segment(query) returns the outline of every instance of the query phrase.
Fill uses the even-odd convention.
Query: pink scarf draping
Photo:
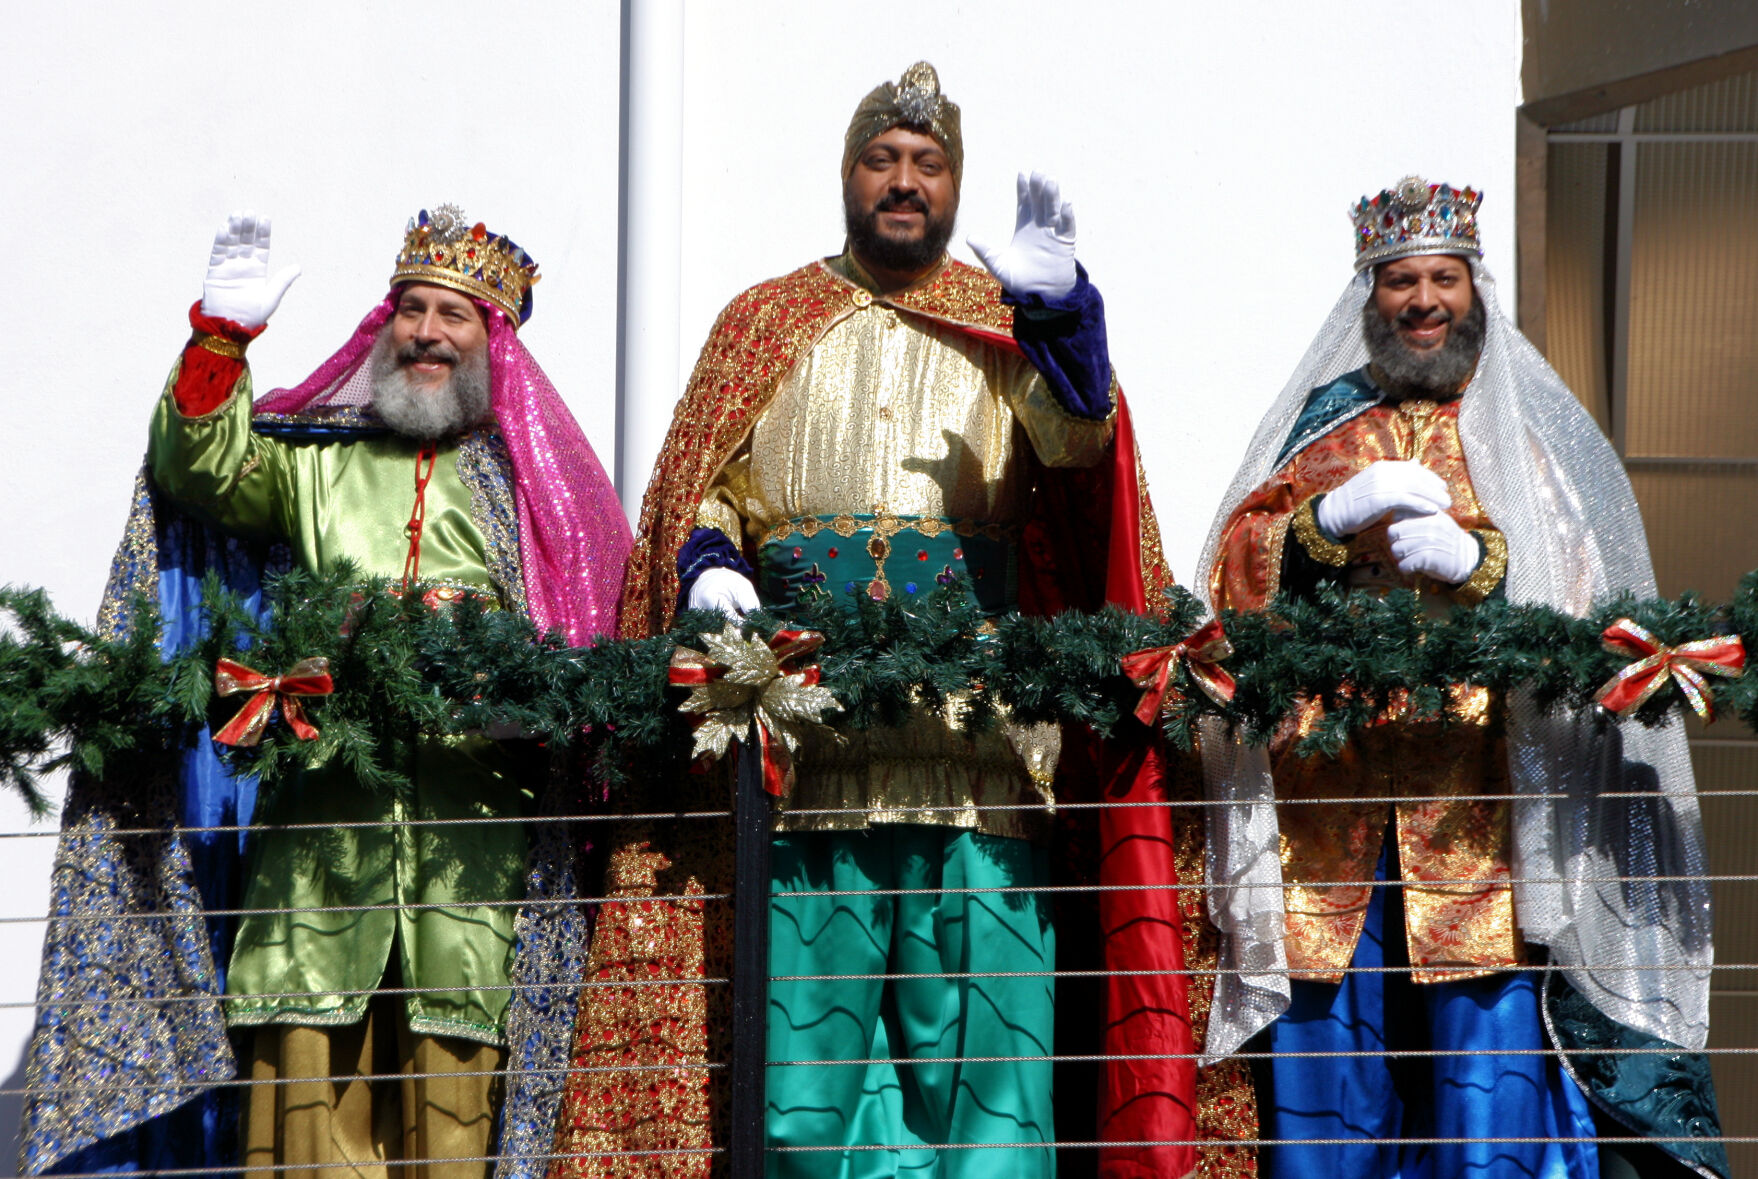
[[[631,536],[619,499],[582,430],[547,377],[498,307],[477,299],[488,325],[492,406],[512,463],[526,599],[530,618],[543,631],[559,631],[571,645],[584,645],[598,636],[617,633],[617,603]],[[269,393],[255,403],[257,413],[292,414],[323,406],[366,406],[370,401],[370,374],[364,370],[375,339],[394,311],[394,295],[389,294],[359,324],[347,342],[298,386]]]

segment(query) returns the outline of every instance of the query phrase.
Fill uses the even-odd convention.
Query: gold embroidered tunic
[[[754,550],[769,544],[799,558],[814,537],[820,551],[840,560],[839,537],[869,557],[875,574],[860,585],[877,594],[927,592],[951,547],[964,560],[963,545],[1016,539],[1031,490],[1026,448],[1045,466],[1090,467],[1106,456],[1114,421],[1078,417],[1061,408],[1043,377],[1022,356],[892,305],[847,254],[826,264],[847,283],[847,307],[787,376],[741,446],[710,484],[696,519]],[[880,821],[956,826],[1014,838],[1039,838],[1044,832],[1040,810],[978,810],[979,803],[1049,802],[1048,765],[1036,781],[1016,747],[1028,739],[1018,732],[961,733],[943,718],[925,715],[904,729],[854,733],[841,740],[814,736],[796,759],[797,786],[777,810],[777,830],[853,830]],[[973,570],[1012,586],[1013,564],[998,559],[994,568]],[[856,585],[829,585],[837,594]]]
[[[1460,689],[1453,705],[1466,719],[1452,725],[1401,720],[1395,707],[1379,724],[1354,737],[1339,757],[1297,758],[1291,747],[1318,719],[1319,705],[1310,701],[1284,724],[1271,750],[1277,795],[1286,910],[1286,944],[1291,974],[1312,980],[1339,981],[1363,929],[1372,888],[1352,882],[1372,881],[1391,813],[1403,892],[1410,959],[1417,982],[1459,980],[1524,962],[1509,885],[1509,803],[1454,799],[1463,795],[1506,795],[1509,791],[1499,709],[1485,691]],[[1241,504],[1223,530],[1211,584],[1216,608],[1261,609],[1284,586],[1284,553],[1292,538],[1315,563],[1335,568],[1344,584],[1369,592],[1416,587],[1429,608],[1446,609],[1449,600],[1476,601],[1493,588],[1505,570],[1505,546],[1474,495],[1458,429],[1459,400],[1374,404],[1301,450]],[[1478,574],[1459,588],[1400,574],[1388,550],[1384,522],[1340,544],[1316,531],[1312,501],[1376,461],[1414,459],[1445,479],[1452,497],[1451,517],[1479,537],[1487,554]],[[1349,802],[1369,798],[1408,801]]]

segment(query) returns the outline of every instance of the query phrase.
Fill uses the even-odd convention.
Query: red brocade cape
[[[660,633],[670,624],[678,591],[676,556],[696,525],[697,510],[712,479],[735,453],[788,374],[830,328],[870,295],[818,261],[743,292],[720,313],[674,416],[644,502],[620,603],[623,634],[631,639]],[[1106,1061],[1099,1100],[1099,1136],[1104,1142],[1180,1144],[1171,1146],[1115,1146],[1102,1149],[1100,1173],[1120,1179],[1157,1176],[1250,1174],[1255,1170],[1250,1150],[1196,1147],[1196,1139],[1255,1138],[1255,1111],[1248,1076],[1235,1061],[1204,1070],[1200,1086],[1195,1062],[1212,990],[1212,975],[1159,974],[1109,978],[1102,1050],[1109,1056],[1176,1055],[1178,1059]],[[1157,609],[1172,581],[1140,466],[1128,407],[1118,390],[1116,430],[1109,460],[1085,471],[1035,467],[1034,497],[1021,544],[1019,601],[1027,615],[1096,610],[1108,603],[1139,613]],[[1216,946],[1199,887],[1103,891],[1096,894],[1105,968],[1110,971],[1213,969]],[[1203,878],[1202,816],[1196,808],[1131,806],[1100,809],[1097,826],[1098,884],[1199,886]],[[1156,733],[1140,730],[1102,743],[1086,733],[1068,735],[1058,778],[1058,798],[1136,803],[1199,797],[1189,768],[1169,774],[1171,753]],[[872,300],[1019,354],[999,284],[987,272],[953,261],[922,284]]]

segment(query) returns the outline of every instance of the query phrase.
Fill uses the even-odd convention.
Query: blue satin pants
[[[1273,1179],[1598,1179],[1597,1150],[1588,1100],[1550,1055],[1513,1054],[1548,1046],[1541,1022],[1537,975],[1510,971],[1468,981],[1417,985],[1397,970],[1348,974],[1340,984],[1294,982],[1291,1009],[1265,1033],[1274,1057],[1258,1072],[1261,1139],[1346,1140],[1332,1145],[1304,1142],[1261,1147],[1262,1173]],[[1376,888],[1352,966],[1407,968],[1399,889]],[[1412,1145],[1397,1140],[1408,1139],[1551,1139],[1547,1142],[1477,1142]],[[1384,1051],[1434,1050],[1441,1055],[1387,1059]],[[1314,1058],[1306,1053],[1358,1053],[1362,1055]],[[1451,1055],[1507,1048],[1510,1054]]]

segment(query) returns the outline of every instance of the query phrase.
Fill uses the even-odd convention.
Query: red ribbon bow
[[[825,640],[819,632],[782,629],[768,639],[768,646],[774,657],[777,673],[764,683],[753,683],[752,713],[762,761],[764,790],[777,797],[783,797],[792,787],[794,780],[792,756],[786,743],[776,738],[766,720],[765,694],[777,687],[810,687],[821,683],[821,670],[816,663],[799,667],[798,662],[818,649]],[[668,682],[675,686],[696,687],[723,681],[730,668],[714,661],[712,656],[681,647],[674,652],[668,672]]]
[[[1597,692],[1595,699],[1610,711],[1624,715],[1640,706],[1673,679],[1689,703],[1704,721],[1713,720],[1713,694],[1705,678],[1705,674],[1732,678],[1741,675],[1746,663],[1742,638],[1736,635],[1689,642],[1670,647],[1659,643],[1653,634],[1626,617],[1610,625],[1602,634],[1602,646],[1613,653],[1638,657],[1637,661],[1620,670]]]
[[[218,659],[215,671],[215,690],[221,697],[246,692],[255,693],[231,720],[212,738],[217,742],[237,746],[253,746],[258,744],[265,730],[271,706],[279,705],[284,720],[299,739],[312,740],[318,736],[318,730],[307,721],[301,697],[327,695],[333,693],[333,682],[328,670],[327,657],[310,657],[300,660],[286,675],[270,677],[230,659]]]
[[[1121,657],[1122,670],[1131,681],[1145,690],[1134,713],[1144,724],[1152,725],[1165,708],[1168,696],[1175,701],[1184,698],[1170,683],[1182,657],[1190,677],[1204,693],[1219,704],[1228,704],[1236,693],[1236,681],[1231,674],[1219,666],[1219,661],[1234,654],[1218,619],[1212,620],[1180,643],[1138,651]]]

